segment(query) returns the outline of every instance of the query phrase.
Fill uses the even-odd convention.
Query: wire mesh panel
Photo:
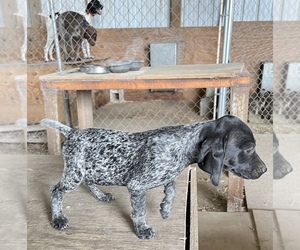
[[[27,118],[29,125],[37,124],[44,116],[43,94],[38,79],[40,75],[56,72],[59,68],[54,40],[53,20],[56,25],[67,24],[68,32],[64,26],[59,37],[59,49],[65,70],[76,68],[83,64],[94,64],[106,66],[115,61],[142,60],[142,66],[151,66],[151,44],[176,44],[176,64],[207,64],[221,61],[224,26],[224,5],[227,1],[187,1],[175,0],[153,1],[110,1],[40,0],[21,1],[15,0],[8,3],[2,0],[0,6],[1,15],[0,24],[2,30],[1,49],[1,62],[6,63],[12,61],[17,62],[27,67],[27,104],[28,113]],[[285,92],[290,63],[298,63],[297,32],[292,31],[298,27],[298,8],[297,1],[280,1],[274,7],[271,0],[252,1],[234,0],[232,46],[229,62],[243,62],[251,77],[251,84],[249,114],[250,124],[260,132],[269,131],[274,115],[278,114],[282,123],[297,122],[297,91]],[[214,118],[214,112],[218,112],[216,102],[218,92],[213,89],[182,90],[174,93],[148,90],[139,92],[129,91],[94,91],[95,119],[99,116],[98,111],[111,103],[122,106],[129,102],[159,102],[163,100],[174,101],[187,102],[198,111],[199,120]],[[69,92],[73,123],[76,124],[76,93]],[[267,77],[274,78],[274,89],[266,91],[263,85]],[[78,13],[65,23],[65,15],[67,11]],[[274,76],[268,76],[268,67],[271,63]],[[94,27],[89,34],[85,33],[86,27]],[[273,41],[287,41],[275,43],[273,52]],[[59,118],[64,121],[63,111]],[[77,19],[81,19],[81,23],[74,23]],[[274,60],[280,57],[280,64]],[[22,99],[18,93],[16,99]],[[65,109],[61,101],[61,110]],[[277,46],[285,49],[276,50]],[[14,41],[13,45],[6,41]],[[52,10],[56,14],[52,17]],[[273,96],[275,97],[273,110]],[[162,51],[161,55],[168,52]],[[97,37],[91,36],[96,33]]]

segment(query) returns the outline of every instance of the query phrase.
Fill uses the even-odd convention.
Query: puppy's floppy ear
[[[227,139],[223,138],[225,139],[218,139],[211,144],[207,153],[201,162],[198,162],[198,166],[204,171],[211,174],[210,180],[214,186],[218,186],[219,184],[223,168],[223,164],[225,155],[225,151],[226,143]],[[205,145],[202,146],[206,147]]]

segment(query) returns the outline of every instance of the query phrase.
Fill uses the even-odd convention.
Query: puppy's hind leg
[[[146,191],[133,191],[129,189],[128,189],[130,193],[130,196],[132,208],[131,218],[132,218],[136,233],[137,236],[141,239],[150,239],[155,237],[155,232],[153,228],[146,224]]]
[[[109,202],[115,199],[112,194],[108,193],[105,193],[100,190],[95,184],[90,184],[86,182],[84,182],[84,185],[88,188],[90,192],[94,197],[100,201],[107,202]]]
[[[66,217],[64,215],[62,207],[63,199],[66,194],[67,193],[76,189],[82,182],[83,178],[83,174],[79,171],[74,171],[74,169],[76,169],[71,167],[66,169],[60,182],[54,186],[51,190],[51,205],[52,219],[51,223],[53,227],[54,228],[58,230],[64,230],[68,225],[68,221]]]
[[[60,181],[59,183],[54,186],[51,190],[51,203],[52,219],[51,223],[53,228],[57,229],[58,230],[64,230],[68,225],[68,221],[66,217],[64,215],[62,207],[63,197],[65,196],[66,192],[66,191]]]
[[[176,195],[176,182],[174,181],[171,182],[165,185],[165,189],[164,190],[165,196],[161,204],[160,205],[161,208],[160,211],[162,218],[164,219],[168,218],[171,212],[172,208],[172,204],[174,199]]]

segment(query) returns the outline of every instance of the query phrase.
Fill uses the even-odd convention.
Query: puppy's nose
[[[258,168],[259,173],[261,173],[261,175],[265,173],[267,170],[267,168],[264,164],[259,167]]]
[[[261,165],[253,169],[253,171],[251,173],[252,179],[256,179],[258,178],[267,171],[267,169],[265,165]]]

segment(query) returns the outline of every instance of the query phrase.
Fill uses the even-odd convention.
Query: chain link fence
[[[2,81],[1,101],[14,105],[19,112],[17,116],[12,116],[12,112],[5,112],[1,121],[2,125],[17,124],[18,120],[27,118],[29,133],[33,135],[28,138],[28,145],[38,143],[45,145],[45,139],[39,140],[39,133],[44,136],[38,125],[40,120],[44,117],[44,102],[38,76],[59,71],[58,55],[53,41],[52,19],[56,19],[66,11],[79,12],[97,32],[97,39],[94,46],[83,43],[72,43],[74,39],[68,41],[66,54],[61,50],[63,70],[75,68],[83,64],[93,64],[108,65],[111,61],[140,59],[145,67],[157,64],[205,64],[221,62],[224,19],[223,1],[198,1],[176,0],[146,1],[101,1],[49,0],[8,1],[2,0],[0,5],[2,13],[0,21],[1,29],[1,62],[3,70],[10,73],[11,82]],[[232,44],[229,62],[243,62],[251,77],[251,88],[249,108],[249,122],[255,133],[271,132],[273,120],[286,125],[298,123],[298,99],[299,87],[290,83],[289,79],[298,77],[299,42],[298,35],[299,19],[297,15],[299,7],[292,8],[285,2],[279,0],[274,8],[271,0],[252,1],[234,0]],[[141,130],[149,128],[152,123],[157,126],[170,125],[212,119],[215,115],[214,102],[217,91],[209,89],[199,89],[193,90],[181,89],[170,91],[133,91],[123,90],[97,91],[93,92],[95,122],[96,126],[115,128],[126,130]],[[69,92],[72,122],[76,127],[76,93]],[[27,95],[26,99],[17,86],[22,78],[27,84]],[[61,100],[61,109],[60,120],[64,122],[63,104]],[[16,64],[23,70],[16,70]],[[6,91],[7,84],[12,90]],[[21,102],[27,99],[27,105]],[[27,116],[25,112],[24,105],[27,109]]]

